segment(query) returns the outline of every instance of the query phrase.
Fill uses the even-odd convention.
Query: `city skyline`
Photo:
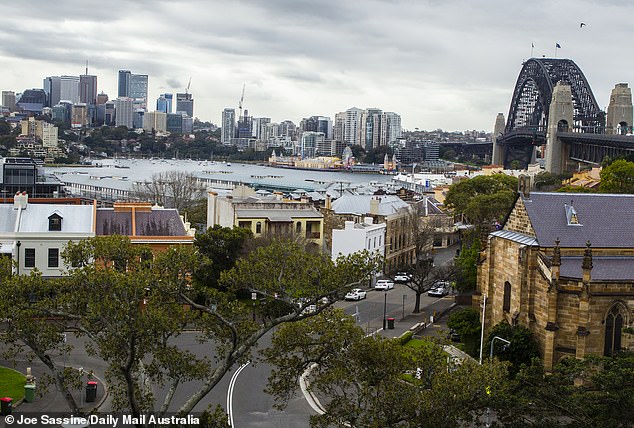
[[[160,93],[184,93],[190,77],[196,117],[219,125],[224,108],[237,108],[243,83],[246,87],[244,106],[255,117],[269,116],[276,123],[318,115],[330,117],[351,107],[376,108],[401,114],[403,129],[492,130],[497,112],[507,113],[514,86],[523,61],[531,56],[564,57],[573,59],[584,72],[601,108],[606,108],[613,85],[630,80],[630,60],[623,55],[634,32],[631,27],[614,25],[615,16],[628,16],[633,6],[611,2],[539,2],[529,5],[518,2],[411,2],[407,1],[324,2],[316,13],[314,4],[306,2],[273,1],[261,4],[247,0],[233,5],[217,2],[111,2],[107,8],[96,2],[68,1],[56,4],[37,0],[26,5],[8,4],[0,33],[6,42],[0,48],[0,89],[20,92],[32,88],[41,88],[44,77],[84,74],[87,59],[89,74],[98,76],[98,90],[116,99],[118,70],[127,70],[148,75],[148,108],[153,110]]]

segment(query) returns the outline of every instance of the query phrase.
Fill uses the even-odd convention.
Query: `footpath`
[[[0,359],[0,365],[14,369],[26,375],[27,368],[31,367],[31,373],[35,378],[35,397],[30,403],[24,399],[12,402],[11,414],[19,421],[19,416],[36,417],[47,416],[57,418],[70,415],[69,408],[63,392],[59,390],[51,377],[48,368],[38,360],[29,361],[21,360],[14,362]],[[89,414],[98,410],[108,398],[107,388],[103,380],[94,375],[89,373],[88,369],[73,367],[81,372],[81,388],[72,390],[71,393],[81,413]],[[95,383],[88,386],[88,382],[96,382],[96,391],[94,391]],[[0,390],[0,398],[5,396]],[[0,426],[5,423],[4,418]]]

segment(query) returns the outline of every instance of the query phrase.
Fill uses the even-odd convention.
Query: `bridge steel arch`
[[[505,129],[505,134],[511,134],[526,130],[532,132],[545,132],[548,122],[548,115],[554,86],[560,81],[568,83],[571,87],[574,109],[573,122],[570,126],[585,133],[603,133],[605,125],[605,113],[601,110],[581,69],[571,59],[531,58],[524,63],[516,83]]]

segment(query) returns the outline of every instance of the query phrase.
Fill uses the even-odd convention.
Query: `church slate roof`
[[[560,247],[583,248],[589,239],[593,248],[634,248],[634,195],[614,194],[549,193],[539,192],[534,192],[527,198],[522,195],[522,199],[539,243],[541,247],[553,247],[556,237],[561,240]],[[569,224],[566,206],[574,207],[579,224]]]

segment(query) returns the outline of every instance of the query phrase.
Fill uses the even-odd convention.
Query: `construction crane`
[[[188,93],[191,83],[191,78],[190,76],[188,84],[185,91],[185,94],[189,94]]]
[[[241,97],[239,103],[239,120],[241,120],[242,116],[242,112],[243,104],[245,89],[245,83],[243,83],[243,87]]]

